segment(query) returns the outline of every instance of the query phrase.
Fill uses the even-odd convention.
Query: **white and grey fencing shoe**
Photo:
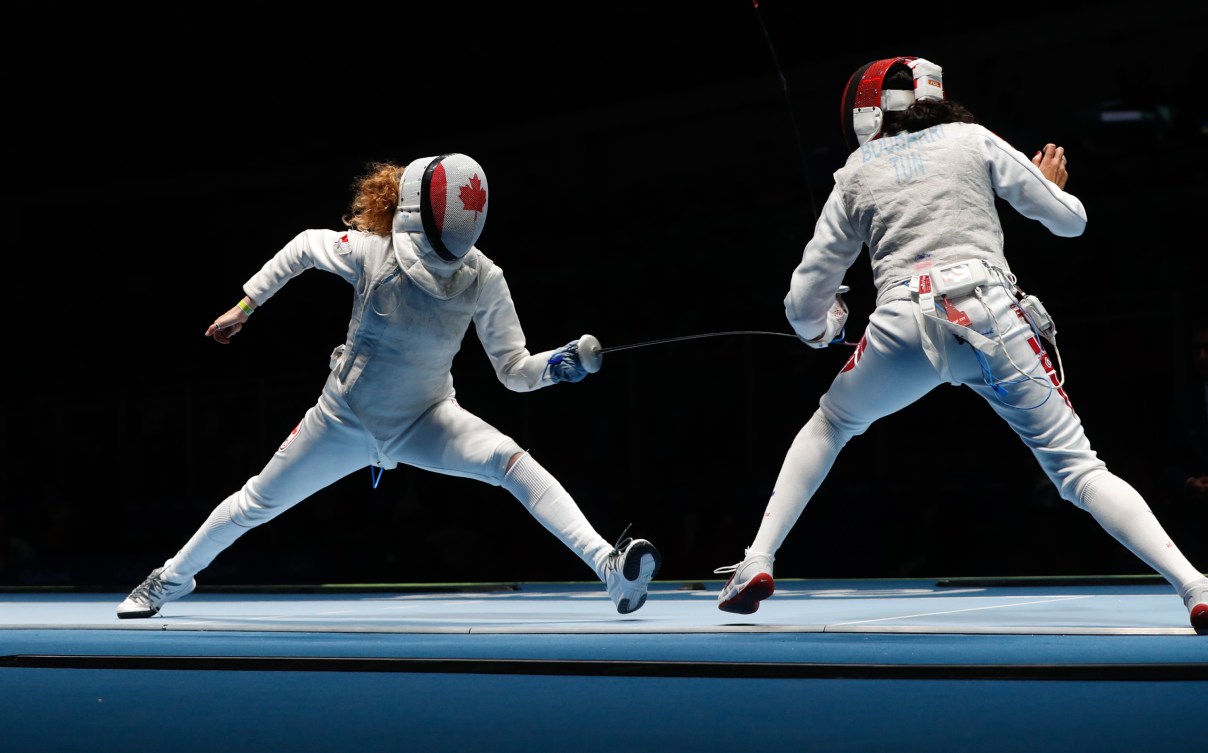
[[[648,540],[621,538],[610,552],[604,565],[604,578],[608,592],[620,614],[626,614],[636,611],[647,601],[649,584],[661,567],[661,554]]]
[[[184,597],[193,591],[197,585],[195,579],[191,578],[186,582],[177,583],[169,581],[162,577],[163,566],[155,569],[117,608],[117,617],[122,618],[144,618],[156,615],[165,603]]]
[[[718,568],[713,572],[721,574],[732,573],[720,592],[718,599],[718,608],[723,611],[740,614],[752,614],[758,610],[759,602],[772,596],[775,590],[772,564],[773,558],[769,555],[747,551],[743,561],[735,565]]]
[[[1190,624],[1199,632],[1208,631],[1208,578],[1194,581],[1181,596],[1189,612]]]

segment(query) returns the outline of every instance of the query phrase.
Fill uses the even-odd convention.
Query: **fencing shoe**
[[[732,573],[718,597],[718,608],[723,611],[740,614],[752,614],[758,610],[760,601],[770,597],[775,590],[771,555],[750,552],[748,548],[742,562],[734,565],[717,568],[714,572],[719,574]]]
[[[650,542],[643,539],[626,538],[624,534],[608,555],[604,565],[604,579],[609,594],[620,614],[627,614],[635,611],[645,604],[649,584],[661,567],[661,554]]]
[[[1189,611],[1190,624],[1198,631],[1208,631],[1208,577],[1196,581],[1189,585],[1183,596],[1183,600]]]
[[[144,618],[156,615],[165,603],[184,597],[193,591],[196,586],[196,579],[190,578],[187,582],[177,583],[171,582],[162,577],[163,566],[154,570],[117,608],[117,617],[122,618]]]

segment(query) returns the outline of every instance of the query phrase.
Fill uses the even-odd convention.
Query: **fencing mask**
[[[393,228],[393,233],[421,233],[432,249],[443,261],[453,264],[458,263],[469,251],[481,234],[488,209],[488,184],[482,167],[472,158],[460,153],[449,153],[443,155],[416,159],[405,168],[400,183],[399,201]]]
[[[942,67],[918,57],[904,56],[873,61],[862,66],[853,73],[844,90],[841,114],[841,125],[848,147],[852,150],[882,135],[884,112],[906,110],[915,100],[930,99],[943,100]],[[899,66],[911,71],[914,86],[909,89],[884,88],[884,82],[889,73]]]

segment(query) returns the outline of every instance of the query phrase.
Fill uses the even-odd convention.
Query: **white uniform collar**
[[[395,255],[402,271],[420,288],[437,299],[447,300],[461,293],[472,284],[477,275],[478,249],[472,248],[459,262],[447,262],[439,258],[422,233],[393,232]]]

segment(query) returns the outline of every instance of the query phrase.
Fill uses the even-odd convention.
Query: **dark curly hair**
[[[968,123],[977,123],[976,118],[965,106],[951,99],[938,100],[932,99],[917,100],[904,111],[885,111],[882,132],[886,136],[904,132],[917,132],[938,124],[957,122]],[[882,85],[882,89],[899,89],[912,90],[914,86],[913,74],[909,67],[904,64],[896,64],[888,71]]]

